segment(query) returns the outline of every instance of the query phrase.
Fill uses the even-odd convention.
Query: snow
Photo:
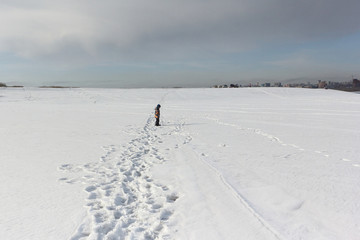
[[[0,186],[1,196],[0,239],[73,239],[262,239],[360,239],[360,124],[360,94],[320,89],[266,88],[219,89],[50,89],[25,88],[21,89],[1,88],[0,93],[1,120],[0,131]],[[160,102],[162,127],[154,127],[154,108]]]

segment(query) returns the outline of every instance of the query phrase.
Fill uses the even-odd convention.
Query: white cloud
[[[135,1],[125,0],[119,1],[111,0],[97,1],[93,0],[63,1],[52,2],[37,0],[11,1],[4,0],[0,5],[0,51],[8,51],[25,57],[70,58],[83,57],[87,59],[92,56],[102,59],[126,59],[131,58],[138,59],[169,56],[183,57],[210,52],[220,53],[238,51],[275,42],[300,42],[325,38],[339,37],[360,30],[358,22],[360,5],[360,1],[356,0],[339,1],[335,0],[304,0],[300,1],[276,0],[260,0],[256,1],[244,0],[227,0],[221,1],[205,0],[141,0]]]
[[[50,9],[26,9],[7,7],[5,8],[0,8],[0,22],[5,23],[0,25],[0,50],[5,51],[12,51],[19,55],[28,57],[47,54],[56,54],[58,50],[69,42],[76,42],[88,51],[91,49],[91,44],[95,39],[95,28],[91,28],[93,19],[73,12],[68,12]],[[91,41],[86,41],[87,38]]]

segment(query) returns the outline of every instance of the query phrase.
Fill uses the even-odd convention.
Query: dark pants
[[[156,118],[155,126],[160,126],[159,122],[159,118]]]

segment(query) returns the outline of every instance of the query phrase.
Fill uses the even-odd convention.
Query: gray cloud
[[[208,0],[175,0],[171,1],[159,0],[118,1],[112,0],[97,1],[93,0],[65,1],[52,2],[39,0],[13,1],[3,0],[0,5],[0,51],[14,53],[28,58],[89,59],[120,60],[129,59],[139,59],[186,58],[190,56],[205,54],[235,52],[255,48],[264,44],[298,42],[303,42],[328,38],[338,38],[360,30],[359,18],[360,0],[303,0],[299,1],[277,0],[226,0],[222,1]]]

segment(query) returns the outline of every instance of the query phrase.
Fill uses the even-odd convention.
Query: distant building
[[[320,88],[333,89],[347,91],[359,91],[360,89],[360,80],[354,78],[352,81],[340,82],[331,81],[327,82],[326,81],[318,80],[318,83],[313,83],[309,82],[305,83],[287,83],[283,85],[279,82],[273,84],[269,83],[263,83],[262,82],[261,87],[280,87],[301,88]],[[246,87],[259,87],[260,84],[258,82],[253,84],[251,83],[244,85],[239,84],[221,85],[214,85],[213,88],[236,88],[241,87],[239,88]]]
[[[327,85],[326,81],[323,81],[319,80],[318,84],[318,88],[323,88],[327,87]]]
[[[353,79],[353,88],[355,88],[360,87],[360,81],[357,79]]]

